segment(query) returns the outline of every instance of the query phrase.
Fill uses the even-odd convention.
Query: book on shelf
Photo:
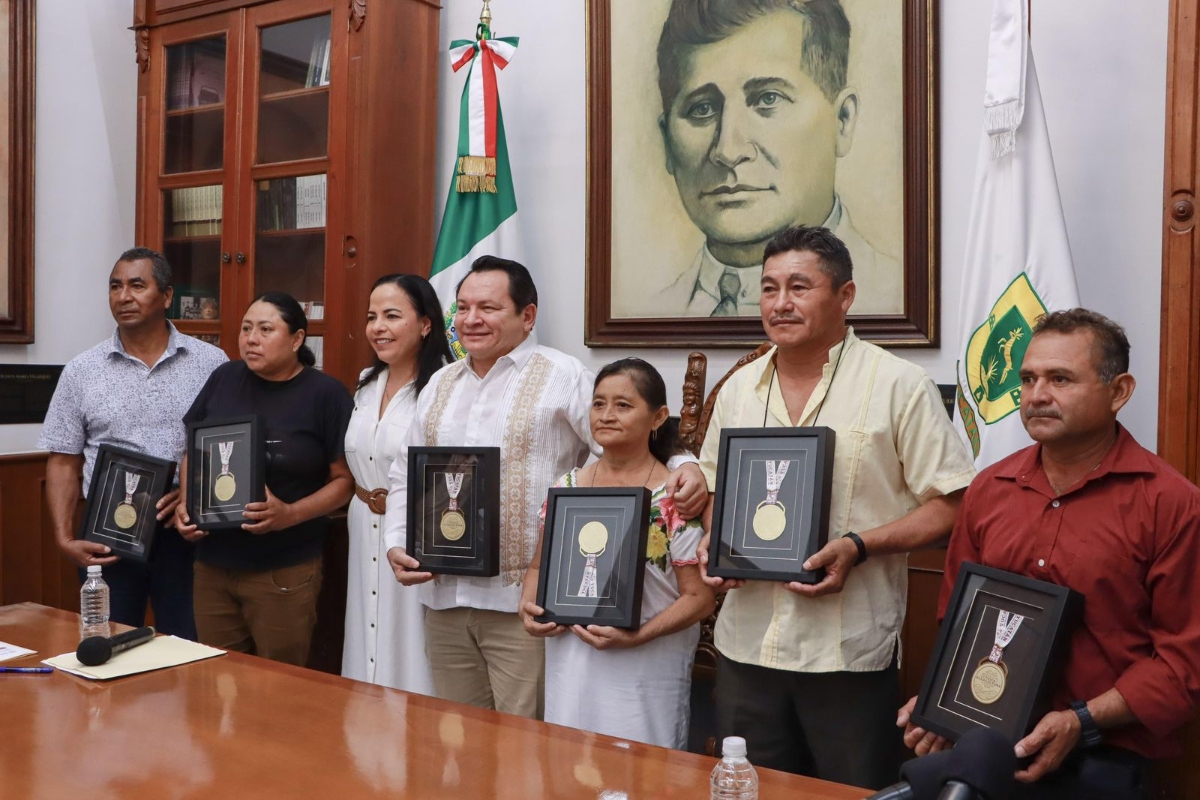
[[[168,235],[172,237],[186,237],[220,235],[223,214],[222,207],[222,185],[213,185],[170,190],[170,215],[171,223]]]
[[[306,317],[309,321],[320,320],[324,319],[324,301],[302,301],[301,305]]]
[[[329,38],[315,39],[310,56],[305,87],[327,86],[330,82],[329,73],[329,65],[331,42]]]
[[[296,227],[303,229],[324,227],[326,223],[325,215],[326,211],[326,177],[323,173],[318,175],[300,176],[295,179],[296,185]]]
[[[259,181],[257,185],[256,210],[258,231],[270,231],[310,229],[324,227],[326,223],[326,175],[321,174]]]

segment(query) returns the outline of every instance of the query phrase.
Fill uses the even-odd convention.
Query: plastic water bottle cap
[[[744,737],[732,736],[724,739],[722,745],[722,754],[724,757],[745,758],[747,750]]]
[[[99,565],[89,565],[87,568],[87,574],[92,575],[100,575],[102,571],[102,567]]]

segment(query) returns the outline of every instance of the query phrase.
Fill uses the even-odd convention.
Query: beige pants
[[[526,633],[517,614],[468,608],[441,610],[426,609],[425,624],[426,649],[432,671],[435,690],[439,698],[535,719],[542,719],[544,690],[544,642]]]

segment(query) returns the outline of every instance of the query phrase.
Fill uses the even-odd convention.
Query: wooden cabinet
[[[439,4],[423,0],[135,0],[139,68],[137,242],[164,252],[174,269],[175,298],[169,315],[183,331],[219,344],[234,358],[241,315],[254,297],[266,290],[284,290],[303,303],[310,316],[309,337],[326,370],[350,386],[372,356],[362,334],[369,288],[376,278],[390,272],[425,272],[432,258]]]

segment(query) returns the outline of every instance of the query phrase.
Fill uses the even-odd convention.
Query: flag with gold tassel
[[[517,37],[491,38],[490,15],[479,24],[476,40],[456,40],[450,44],[451,67],[456,74],[466,67],[467,75],[459,107],[459,134],[455,167],[429,277],[443,305],[447,338],[457,359],[465,355],[454,328],[455,289],[476,258],[486,254],[520,261],[522,249],[517,221],[517,208],[499,99],[497,75],[511,62],[519,41]]]

